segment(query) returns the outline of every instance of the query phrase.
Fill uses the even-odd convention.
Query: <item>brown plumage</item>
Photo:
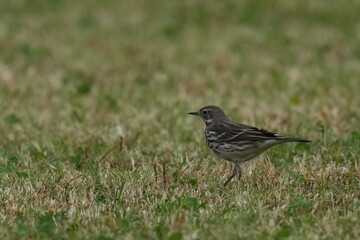
[[[310,140],[280,136],[276,133],[263,129],[246,125],[244,124],[231,121],[226,115],[222,109],[216,106],[206,106],[195,112],[189,112],[189,114],[198,116],[202,118],[206,124],[205,133],[205,140],[212,151],[217,155],[224,159],[233,163],[234,167],[231,175],[224,185],[226,185],[232,178],[236,176],[240,179],[242,173],[241,168],[241,164],[254,158],[271,147],[280,143],[293,142],[311,142]]]

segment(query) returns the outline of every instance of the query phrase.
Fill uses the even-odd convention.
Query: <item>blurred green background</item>
[[[0,2],[0,156],[1,188],[0,233],[7,239],[73,238],[94,239],[120,238],[189,239],[285,239],[354,239],[360,235],[356,225],[359,219],[358,200],[360,117],[360,1],[291,0],[201,1],[136,0],[128,1],[13,0]],[[203,141],[203,122],[185,114],[210,104],[219,105],[235,120],[289,135],[312,139],[315,144],[280,146],[268,152],[269,161],[263,158],[251,163],[243,181],[225,189],[219,184],[230,170],[229,164],[213,156]],[[162,169],[167,169],[165,188],[159,181]],[[123,137],[122,152],[111,148],[119,144],[119,135]],[[257,176],[270,173],[270,179]]]

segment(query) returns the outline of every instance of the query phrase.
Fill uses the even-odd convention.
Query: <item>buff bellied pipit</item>
[[[188,114],[199,116],[203,119],[206,125],[205,132],[205,139],[207,144],[214,153],[224,159],[233,163],[234,165],[231,176],[228,179],[224,184],[225,185],[233,178],[236,176],[240,179],[242,174],[241,165],[246,162],[254,158],[266,150],[275,145],[288,142],[311,142],[310,140],[280,136],[276,133],[263,129],[246,125],[241,123],[234,122],[229,119],[222,109],[216,106],[206,106],[195,112],[189,112]]]

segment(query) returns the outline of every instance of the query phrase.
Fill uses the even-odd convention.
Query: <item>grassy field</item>
[[[0,2],[0,239],[170,239],[360,239],[360,233],[360,149],[360,1],[317,0],[313,1],[290,0],[286,1],[246,0],[206,1],[194,0],[176,1],[160,0],[156,1],[144,0],[125,1],[16,0]],[[221,185],[230,174],[231,164],[213,155],[203,140],[203,121],[186,114],[208,104],[219,105],[235,120],[288,135],[312,139],[312,144],[289,144],[275,147],[257,159],[246,164],[241,182],[233,181],[225,188]]]

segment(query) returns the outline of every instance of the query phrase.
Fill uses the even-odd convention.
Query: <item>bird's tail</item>
[[[313,142],[310,140],[299,138],[290,138],[286,137],[282,140],[285,142]]]

